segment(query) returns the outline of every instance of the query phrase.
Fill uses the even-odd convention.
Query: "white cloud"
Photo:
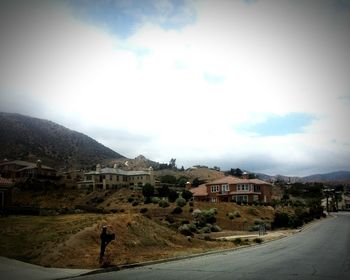
[[[154,24],[145,23],[133,36],[122,40],[112,34],[74,18],[68,8],[60,4],[28,5],[16,14],[8,11],[0,18],[0,35],[2,39],[0,55],[0,86],[1,110],[15,110],[50,119],[77,130],[88,133],[120,153],[132,157],[141,153],[155,160],[166,161],[175,156],[179,164],[211,163],[233,165],[241,163],[273,173],[302,173],[306,166],[312,166],[318,171],[336,168],[346,169],[349,156],[349,131],[345,120],[349,119],[349,104],[339,97],[349,92],[350,84],[346,76],[350,72],[349,35],[344,26],[350,16],[335,20],[323,1],[311,7],[302,3],[256,1],[248,5],[239,1],[201,2],[197,4],[197,20],[195,24],[176,30],[166,30]],[[282,116],[292,112],[306,112],[317,117],[304,134],[279,137],[259,137],[240,134],[235,128],[242,125],[256,122],[262,115],[268,113]],[[33,110],[23,104],[17,106],[8,92],[16,93],[16,99],[31,99],[40,110]],[[210,83],[204,78],[208,73],[214,77],[225,77],[216,83]],[[171,10],[168,1],[164,2],[158,9]],[[101,129],[108,131],[109,135],[101,136]],[[131,136],[125,140],[119,133]],[[326,162],[329,157],[340,159]],[[262,157],[275,163],[267,163]],[[133,134],[136,140],[130,140]]]

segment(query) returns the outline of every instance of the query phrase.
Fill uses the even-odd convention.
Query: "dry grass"
[[[193,206],[185,205],[181,214],[170,214],[176,205],[172,204],[167,208],[161,208],[156,204],[144,204],[139,192],[125,189],[115,192],[97,192],[86,195],[72,192],[65,194],[55,193],[45,194],[23,193],[21,198],[17,198],[22,204],[56,208],[65,207],[72,208],[77,204],[89,205],[109,211],[113,210],[116,214],[79,214],[41,217],[29,216],[11,216],[0,220],[1,224],[0,233],[1,237],[0,250],[1,255],[45,266],[60,267],[95,268],[99,267],[99,236],[102,225],[107,224],[110,231],[117,234],[117,240],[112,242],[107,248],[106,259],[110,265],[116,265],[146,261],[196,253],[222,248],[230,248],[236,246],[231,242],[220,242],[206,241],[195,238],[190,241],[184,236],[169,228],[168,224],[165,220],[166,215],[172,215],[177,225],[186,220],[190,222],[193,220],[190,210],[199,209],[204,210],[217,207],[217,224],[224,230],[223,235],[247,229],[258,219],[268,222],[273,219],[274,211],[271,207],[238,206],[232,203],[224,203],[216,204],[195,202]],[[136,207],[127,202],[129,196],[141,202]],[[239,212],[241,217],[229,218],[228,213]],[[140,214],[141,208],[148,208],[144,214]],[[97,198],[99,202],[90,204]]]
[[[106,260],[111,265],[116,265],[146,261],[196,253],[219,248],[229,248],[235,246],[229,242],[211,242],[195,239],[188,241],[186,237],[139,214],[95,215],[70,215],[51,217],[12,217],[2,218],[2,227],[0,231],[2,238],[0,249],[1,255],[45,266],[58,267],[93,268],[99,267],[98,257],[99,253],[99,235],[103,224],[108,226],[109,231],[117,233],[117,240],[112,242],[106,249]]]

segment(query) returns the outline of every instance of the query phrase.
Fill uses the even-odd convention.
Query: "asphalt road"
[[[293,236],[257,246],[239,250],[177,261],[106,273],[92,275],[75,278],[81,280],[86,279],[123,279],[127,280],[144,279],[148,280],[163,279],[189,279],[193,280],[216,279],[267,279],[271,280],[300,279],[350,279],[350,213],[338,213],[335,218],[330,218],[314,224],[309,228]]]

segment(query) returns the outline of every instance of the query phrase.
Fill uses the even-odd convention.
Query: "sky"
[[[0,0],[0,111],[18,113],[51,120],[74,130],[84,133],[128,158],[133,158],[141,154],[154,161],[166,162],[175,157],[178,167],[197,165],[218,166],[223,170],[237,167],[254,172],[299,176],[350,169],[350,48],[350,0],[220,0],[212,1],[188,0],[118,0],[6,1]]]

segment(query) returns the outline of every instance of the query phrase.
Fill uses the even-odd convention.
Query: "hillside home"
[[[195,188],[191,188],[190,190],[193,194],[194,200],[199,201],[209,201],[214,203],[221,202],[232,202],[245,203],[262,202],[267,203],[271,202],[272,190],[272,185],[264,181],[257,179],[239,178],[231,176],[227,176],[220,179],[215,180],[206,184],[201,185]]]
[[[30,178],[49,180],[52,179],[56,179],[57,175],[56,174],[56,170],[48,166],[42,165],[41,159],[35,163],[24,161],[19,160],[9,161],[6,160],[0,163],[0,175],[4,178],[9,178],[16,182],[19,181],[24,181]]]
[[[153,170],[151,167],[147,170],[135,171],[128,171],[122,170],[117,168],[115,164],[113,168],[106,167],[102,169],[100,164],[98,164],[95,171],[91,171],[84,174],[84,180],[78,183],[78,188],[95,190],[99,190],[114,189],[122,187],[138,186],[140,187],[148,183],[154,185],[155,183],[153,172]]]
[[[4,208],[5,208],[11,205],[12,201],[13,182],[9,179],[5,178],[2,178],[0,175],[0,216],[2,213]]]

